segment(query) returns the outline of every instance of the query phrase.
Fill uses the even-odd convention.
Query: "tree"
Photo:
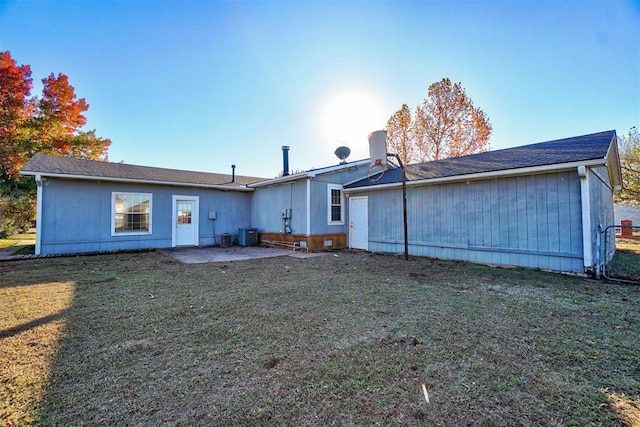
[[[616,200],[629,202],[635,205],[640,204],[640,133],[634,125],[626,136],[622,135],[618,137],[618,143],[620,151],[621,170],[623,185],[623,190],[616,193]]]
[[[50,154],[100,160],[107,160],[107,153],[111,140],[96,137],[95,131],[81,131],[86,122],[86,117],[82,114],[90,108],[84,98],[76,99],[75,90],[69,83],[68,77],[63,74],[51,74],[42,80],[43,90],[41,98],[28,98],[32,87],[31,71],[28,65],[18,66],[8,51],[0,53],[0,171],[2,175],[2,182],[5,187],[15,187],[16,177],[21,167],[36,153],[40,152]]]
[[[95,130],[87,131],[80,130],[86,123],[86,117],[82,114],[90,108],[84,98],[77,99],[73,88],[64,74],[51,74],[42,80],[43,86],[42,98],[29,98],[32,87],[31,71],[29,65],[18,65],[9,52],[0,52],[0,203],[3,207],[0,225],[0,235],[9,234],[13,230],[25,227],[25,219],[33,216],[35,201],[35,187],[32,179],[23,178],[18,175],[21,168],[35,153],[42,153],[98,160],[106,160],[110,140],[97,137]]]
[[[411,109],[404,103],[401,108],[389,118],[386,126],[387,134],[387,149],[392,152],[398,155],[404,164],[408,164],[416,160],[416,148],[412,132],[413,125]]]
[[[31,72],[29,65],[18,65],[8,52],[0,52],[0,171],[3,182],[7,183],[17,171],[14,165],[19,162],[21,147],[24,143],[25,125],[30,116],[32,109],[28,99],[32,85]]]
[[[474,106],[471,100],[466,94],[460,83],[452,84],[449,78],[445,78],[439,82],[431,84],[428,89],[428,95],[416,109],[413,128],[419,161],[436,160],[449,157],[454,157],[487,151],[492,128],[486,115],[482,110]]]

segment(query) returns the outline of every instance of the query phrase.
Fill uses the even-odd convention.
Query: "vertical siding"
[[[592,246],[595,252],[598,229],[598,225],[601,225],[603,229],[611,225],[615,225],[613,202],[613,192],[610,185],[607,167],[593,168],[589,172],[589,185],[591,204],[592,234]],[[612,228],[608,230],[607,235],[602,234],[601,263],[612,258],[615,252],[615,230]],[[605,237],[608,244],[606,248],[604,246]]]
[[[348,228],[348,211],[347,207],[348,201],[345,197],[343,200],[344,206],[344,216],[343,220],[344,224],[328,225],[328,204],[329,202],[327,186],[330,184],[337,184],[342,185],[347,182],[361,178],[367,173],[368,165],[354,166],[343,165],[346,166],[331,172],[319,174],[311,179],[311,221],[309,234],[342,233],[346,233]]]
[[[268,187],[258,188],[251,196],[251,209],[250,213],[252,225],[261,231],[266,232],[283,232],[283,221],[281,215],[282,210],[287,208],[292,210],[290,222],[290,226],[293,233],[306,234],[307,230],[306,220],[307,216],[307,184],[305,179],[297,181],[284,183]]]
[[[223,232],[237,235],[239,227],[250,227],[250,195],[246,193],[212,190],[188,187],[166,186],[48,178],[43,184],[42,200],[43,216],[39,229],[41,236],[41,254],[59,254],[144,249],[170,247],[172,242],[172,195],[199,196],[199,244],[204,245],[219,243],[219,237]],[[152,193],[152,234],[111,236],[111,201],[113,191],[120,192]],[[214,221],[208,219],[208,211],[215,211],[218,218]]]
[[[415,187],[408,187],[408,220],[410,252],[415,255],[503,265],[512,265],[573,272],[582,272],[580,181],[576,171]],[[400,189],[366,192],[369,197],[369,247],[371,251],[402,252],[402,202]]]

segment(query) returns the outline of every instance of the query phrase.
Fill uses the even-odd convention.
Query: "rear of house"
[[[26,164],[21,173],[35,176],[38,191],[36,253],[50,255],[155,248],[220,245],[224,235],[237,239],[240,228],[256,228],[262,241],[281,242],[314,250],[338,249],[348,247],[377,252],[399,253],[404,249],[402,183],[401,168],[371,169],[368,160],[351,162],[270,179],[156,168],[49,156],[37,154]],[[589,272],[613,255],[614,247],[598,251],[599,228],[613,224],[613,191],[622,185],[615,130],[600,133],[407,166],[408,247],[411,255],[578,273]]]
[[[225,233],[237,235],[239,228],[250,226],[250,205],[251,191],[245,185],[262,179],[257,178],[165,169],[85,160],[36,154],[24,167],[22,173],[35,176],[37,187],[37,221],[36,254],[49,255],[207,245],[218,244]]]
[[[594,270],[598,256],[612,257],[613,249],[607,254],[597,254],[598,225],[613,224],[613,189],[620,188],[621,180],[615,131],[601,133],[407,166],[408,246],[412,255],[503,265],[519,266],[576,273]],[[351,229],[360,237],[351,240],[351,247],[383,252],[403,252],[402,171],[397,167],[371,179],[362,179],[344,186],[349,200]]]

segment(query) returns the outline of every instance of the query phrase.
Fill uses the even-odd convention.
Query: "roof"
[[[253,188],[256,188],[274,185],[305,179],[313,178],[319,175],[331,173],[348,168],[361,166],[369,164],[369,158],[357,161],[347,162],[321,168],[316,168],[306,171],[284,176],[262,181],[248,185]]]
[[[612,130],[598,133],[550,141],[517,147],[416,164],[411,164],[406,166],[407,181],[422,181],[453,177],[461,177],[478,174],[496,173],[500,171],[505,171],[535,168],[553,165],[565,165],[598,160],[598,163],[606,164],[611,145],[616,146],[616,132]],[[389,169],[383,173],[348,184],[344,188],[357,188],[399,183],[403,180],[401,168]],[[619,177],[619,165],[616,147],[614,156],[617,167],[617,173],[612,179],[615,184]]]
[[[231,190],[245,188],[247,184],[264,180],[265,178],[252,177],[235,175],[234,183],[230,174],[223,174],[169,169],[89,160],[41,154],[36,154],[22,167],[21,174],[26,175],[58,176],[71,178],[152,183],[222,188]]]

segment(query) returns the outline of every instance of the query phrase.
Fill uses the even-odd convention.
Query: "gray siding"
[[[408,187],[408,213],[409,251],[414,255],[501,265],[511,265],[583,273],[580,180],[576,172],[567,172],[416,187]],[[361,193],[369,196],[369,250],[385,252],[403,252],[402,210],[401,189]],[[352,190],[351,196],[361,194]]]
[[[274,232],[283,232],[283,223],[281,217],[281,211],[285,208],[292,208],[291,229],[292,233],[308,234],[345,233],[347,229],[346,214],[347,216],[346,199],[342,200],[345,204],[345,225],[328,225],[328,184],[342,184],[359,178],[366,174],[369,165],[357,166],[345,165],[344,169],[340,169],[292,182],[287,182],[266,187],[257,188],[252,197],[251,206],[252,210],[251,217],[253,225],[261,231]],[[307,205],[310,210],[310,223],[308,228],[307,221]],[[309,180],[310,199],[307,198],[307,184]]]
[[[343,197],[343,208],[344,216],[342,225],[330,224],[328,214],[329,206],[328,185],[333,184],[340,185],[361,178],[366,175],[368,165],[356,166],[345,165],[344,168],[314,177],[311,182],[311,230],[310,234],[343,233],[347,233],[347,199]]]
[[[611,225],[615,225],[613,201],[613,192],[609,180],[608,168],[603,167],[591,169],[589,172],[589,184],[591,208],[590,210],[592,229],[592,246],[595,251],[599,224],[603,229]],[[615,232],[614,228],[610,228],[606,236],[602,235],[602,250],[601,257],[606,256],[607,261],[611,259],[615,252]],[[607,241],[607,253],[604,253],[604,242],[605,236]],[[604,261],[603,257],[600,261]]]
[[[292,233],[307,234],[307,187],[306,180],[299,180],[299,181],[284,183],[272,186],[259,188],[251,195],[251,222],[259,231],[276,232],[283,232],[283,221],[281,215],[282,210],[286,208],[292,209],[290,224]]]
[[[211,190],[188,187],[158,186],[139,184],[117,183],[102,181],[65,180],[49,178],[43,183],[42,202],[43,216],[39,228],[41,243],[41,254],[62,254],[171,247],[172,241],[172,195],[199,196],[199,245],[211,245],[219,242],[219,236],[223,233],[231,233],[237,235],[239,227],[250,227],[250,195],[246,193]],[[111,199],[113,191],[122,192],[152,193],[152,234],[144,235],[111,235]],[[208,211],[217,211],[217,219],[213,221],[208,219]],[[213,240],[215,231],[218,240]]]

